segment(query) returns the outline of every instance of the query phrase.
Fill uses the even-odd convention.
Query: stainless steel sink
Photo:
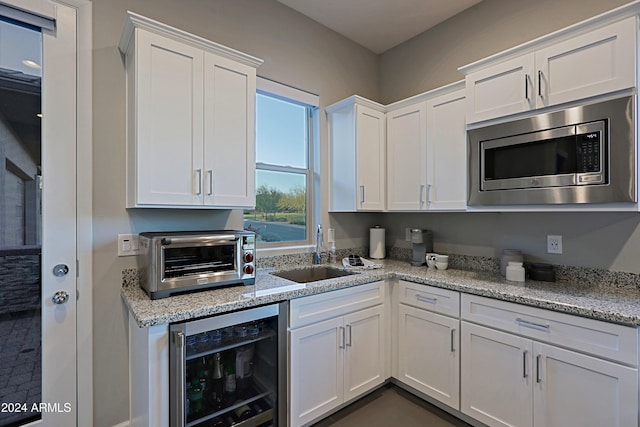
[[[303,269],[290,270],[270,273],[271,274],[286,279],[299,283],[306,283],[329,279],[357,274],[358,273],[347,271],[332,267],[325,266],[321,267],[318,267]]]

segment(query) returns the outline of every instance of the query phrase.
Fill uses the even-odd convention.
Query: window
[[[312,120],[315,107],[301,100],[296,96],[299,91],[273,82],[266,81],[268,88],[276,93],[261,89],[260,81],[265,79],[259,79],[259,91],[256,98],[256,206],[254,210],[247,210],[244,214],[244,229],[256,231],[258,246],[301,245],[310,243],[309,223],[312,223],[313,178],[312,169]],[[295,98],[287,97],[293,94]]]

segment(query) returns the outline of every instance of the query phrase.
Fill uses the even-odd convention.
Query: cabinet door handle
[[[195,183],[194,187],[197,188],[196,195],[200,195],[202,192],[202,169],[196,169],[195,171],[195,175],[194,180],[195,178]]]
[[[527,74],[525,74],[525,98],[528,102],[530,100],[529,97],[529,75]]]
[[[456,330],[455,328],[451,330],[451,352],[455,352],[456,348],[455,347],[455,334]]]
[[[425,186],[426,185],[420,185],[419,202],[421,208],[424,203],[423,194]]]
[[[542,74],[543,74],[541,70],[538,70],[538,96],[542,98],[543,97],[542,92],[541,81],[542,83]]]
[[[550,329],[550,325],[547,325],[530,321],[520,318],[516,318],[515,321],[523,326],[533,328],[538,328],[548,330]]]
[[[524,350],[523,353],[523,378],[528,378],[527,362],[528,350]]]
[[[350,324],[346,326],[347,332],[347,338],[345,347],[348,346],[352,346],[352,333],[351,326]]]
[[[360,186],[361,194],[361,204],[364,204],[365,202],[365,186],[363,185]]]
[[[181,427],[184,427],[186,423],[186,410],[185,406],[186,398],[186,355],[185,336],[182,331],[175,331],[173,336],[174,342],[174,346],[176,350],[176,361],[177,359],[175,374],[177,393],[176,400],[173,404],[176,411],[173,425]]]
[[[433,185],[429,184],[427,186],[427,205],[430,205],[431,203],[431,192],[432,186]]]
[[[207,195],[211,196],[213,193],[213,173],[211,169],[209,169],[208,171],[207,169],[208,183],[208,188]]]
[[[432,304],[436,304],[438,298],[428,297],[418,294],[416,294],[416,299],[419,301],[428,303]]]
[[[541,355],[537,355],[536,358],[536,382],[539,383],[542,381],[541,372]]]
[[[340,349],[344,349],[345,347],[345,328],[341,326],[339,328],[339,341],[340,339],[339,347]]]

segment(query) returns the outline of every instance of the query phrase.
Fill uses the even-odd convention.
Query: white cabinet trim
[[[120,39],[118,47],[123,54],[126,53],[129,45],[133,40],[135,29],[140,28],[154,33],[168,36],[185,43],[201,49],[219,54],[233,60],[256,68],[263,63],[263,60],[206,39],[135,13],[128,10],[123,32]]]

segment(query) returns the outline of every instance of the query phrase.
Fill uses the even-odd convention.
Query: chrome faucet
[[[323,232],[322,225],[318,224],[317,228],[316,237],[316,250],[314,256],[314,264],[321,264],[321,255],[323,244]]]

